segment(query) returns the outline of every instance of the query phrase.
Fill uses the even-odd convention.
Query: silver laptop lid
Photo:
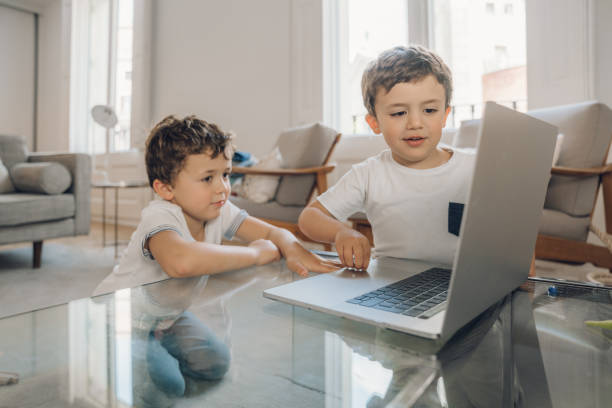
[[[450,283],[448,304],[442,329],[442,339],[448,337],[488,307],[524,282],[528,275],[548,183],[557,132],[557,128],[547,123],[488,101],[485,108],[478,137],[478,148],[471,187],[460,230],[460,238]]]

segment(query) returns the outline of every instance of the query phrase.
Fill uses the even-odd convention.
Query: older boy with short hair
[[[365,69],[362,79],[362,95],[367,112],[366,121],[376,134],[382,133],[389,149],[354,166],[338,182],[303,211],[299,220],[300,229],[310,238],[320,242],[334,243],[343,264],[350,267],[367,268],[370,257],[370,244],[367,238],[341,221],[357,212],[365,212],[372,226],[376,255],[417,259],[446,264],[452,264],[458,240],[458,231],[451,227],[451,219],[457,212],[449,210],[465,203],[475,155],[438,144],[450,110],[452,87],[451,71],[438,55],[421,46],[393,47],[384,52]]]

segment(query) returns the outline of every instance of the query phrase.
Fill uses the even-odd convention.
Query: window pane
[[[88,91],[88,103],[89,109],[94,106],[99,104],[106,105],[108,97],[109,35],[109,29],[110,9],[109,0],[91,0],[89,3],[89,44],[88,42],[89,59],[87,65],[89,69],[87,80]],[[106,150],[106,136],[107,130],[91,120],[88,121],[89,139],[91,142],[91,153],[104,153]]]
[[[384,50],[397,45],[406,45],[408,40],[407,9],[406,0],[388,0],[377,2],[369,0],[346,0],[346,28],[347,35],[344,42],[340,37],[340,50],[341,55],[340,68],[336,78],[339,82],[340,102],[339,112],[340,120],[340,131],[346,133],[361,133],[369,131],[364,119],[366,112],[362,102],[361,89],[361,77],[366,64]]]
[[[131,96],[132,92],[132,79],[131,81],[132,67],[133,29],[133,0],[120,0],[118,4],[117,51],[117,62],[115,74],[115,98],[114,105],[118,119],[118,129],[115,134],[113,150],[118,151],[130,149]]]
[[[447,125],[452,127],[459,126],[461,120],[480,117],[483,101],[492,101],[524,111],[527,105],[526,64],[525,0],[432,0],[430,13],[432,17],[433,29],[432,47],[446,62],[452,70],[454,79],[453,112]]]

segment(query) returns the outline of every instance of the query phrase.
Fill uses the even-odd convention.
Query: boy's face
[[[375,109],[376,117],[368,114],[365,119],[376,134],[382,133],[386,142],[391,149],[393,158],[399,163],[408,167],[422,169],[437,167],[447,160],[447,154],[437,148],[450,108],[445,109],[445,91],[443,87],[434,76],[430,75],[418,81],[398,83],[388,92],[383,88],[379,89],[376,96]]]
[[[203,222],[216,218],[220,215],[221,209],[229,197],[230,191],[230,182],[229,177],[231,170],[231,160],[226,159],[222,152],[213,159],[209,153],[187,155],[184,167],[177,175],[172,186],[166,185],[169,195],[161,197],[180,206],[186,218],[188,225],[193,226],[201,226]]]

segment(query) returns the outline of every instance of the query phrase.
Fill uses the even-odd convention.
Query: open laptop
[[[417,261],[393,258],[380,258],[372,261],[366,272],[357,272],[346,269],[297,281],[264,291],[264,297],[335,315],[444,342],[463,326],[526,280],[530,266],[549,177],[557,131],[555,126],[488,101],[485,106],[478,138],[478,148],[469,196],[461,222],[459,242],[452,269]]]

